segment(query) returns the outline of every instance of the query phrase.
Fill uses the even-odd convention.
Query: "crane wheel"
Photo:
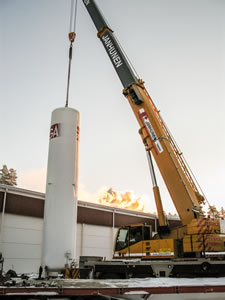
[[[211,266],[211,264],[207,262],[205,262],[201,264],[201,270],[206,273],[207,272],[210,270]]]

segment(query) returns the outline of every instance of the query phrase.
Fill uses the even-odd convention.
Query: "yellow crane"
[[[220,219],[205,217],[202,210],[202,206],[205,202],[205,198],[200,192],[176,144],[153,101],[145,88],[143,81],[136,76],[114,35],[97,6],[94,0],[82,0],[97,29],[99,37],[119,77],[124,88],[123,93],[127,99],[140,127],[139,132],[143,142],[147,155],[153,185],[153,189],[159,220],[159,228],[158,233],[153,236],[149,226],[139,224],[135,225],[121,227],[118,231],[115,243],[114,258],[139,258],[143,260],[178,259],[195,259],[198,265],[202,266],[200,272],[212,266],[214,261],[225,258],[224,236],[221,232],[220,223]],[[182,227],[171,229],[164,214],[163,207],[158,187],[152,162],[152,155],[161,174],[182,223]],[[218,271],[218,263],[216,263],[215,274],[225,272],[225,266],[223,265],[222,272]],[[208,258],[209,255],[213,256],[213,260]],[[192,272],[191,267],[188,272]],[[192,262],[192,266],[196,265]]]

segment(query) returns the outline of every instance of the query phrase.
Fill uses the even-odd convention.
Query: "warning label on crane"
[[[147,114],[143,108],[139,110],[139,115],[142,120],[144,123],[149,133],[152,140],[156,146],[157,149],[160,154],[161,152],[162,154],[163,150],[162,146],[158,138],[150,121],[147,115]]]

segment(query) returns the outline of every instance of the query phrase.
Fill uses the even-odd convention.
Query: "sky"
[[[97,3],[140,77],[144,80],[147,89],[184,155],[211,205],[215,205],[218,209],[225,204],[225,157],[225,119],[225,1],[221,0],[96,0]],[[0,0],[0,125],[1,131],[0,166],[4,164],[17,170],[18,180],[18,187],[44,192],[45,186],[51,113],[54,109],[65,105],[69,42],[67,37],[69,30],[70,0]],[[77,37],[74,45],[69,106],[81,112],[81,125],[79,175],[79,200],[93,201],[101,190],[108,187],[121,192],[132,191],[137,197],[144,196],[149,210],[155,211],[151,182],[145,150],[138,133],[138,125],[126,99],[122,94],[122,86],[101,43],[96,36],[96,30],[81,0],[78,0],[78,9],[76,31]],[[162,200],[166,212],[175,212],[174,206],[157,171],[158,184],[161,190]]]

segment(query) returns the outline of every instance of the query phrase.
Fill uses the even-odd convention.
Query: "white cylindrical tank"
[[[50,270],[55,271],[64,269],[66,264],[70,263],[75,258],[76,240],[77,197],[78,187],[78,168],[79,146],[79,126],[80,118],[78,110],[66,107],[56,109],[52,112],[49,147],[46,191],[44,211],[44,225],[43,238],[42,261],[42,266]]]

